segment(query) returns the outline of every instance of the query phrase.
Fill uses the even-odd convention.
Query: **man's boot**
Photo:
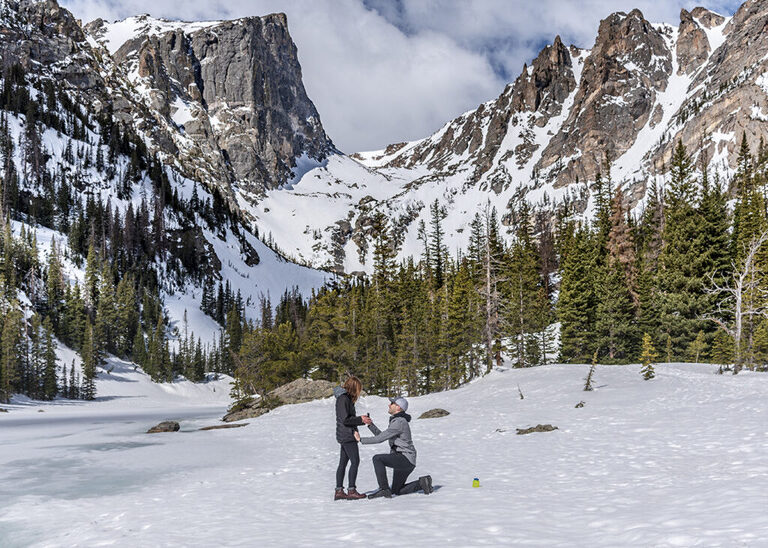
[[[392,494],[390,490],[391,489],[379,489],[379,490],[369,495],[368,494],[368,499],[371,499],[383,497],[388,498],[392,498]]]
[[[346,498],[351,500],[355,500],[362,499],[366,498],[366,495],[361,493],[357,492],[356,488],[350,488],[347,492]]]
[[[334,500],[347,500],[347,496],[344,491],[343,487],[341,488],[337,488],[335,489]]]
[[[429,494],[433,492],[432,481],[431,476],[427,475],[428,476],[423,476],[419,478],[419,484],[422,490],[425,494]]]

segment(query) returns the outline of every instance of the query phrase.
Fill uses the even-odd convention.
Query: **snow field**
[[[198,432],[200,426],[216,423],[227,403],[218,390],[204,405],[193,408],[199,395],[156,393],[140,397],[148,386],[138,373],[114,371],[97,386],[104,400],[86,404],[16,405],[0,416],[6,449],[0,453],[0,474],[4,503],[0,509],[0,546],[327,546],[340,544],[447,546],[515,545],[544,546],[765,546],[768,541],[768,514],[764,511],[768,481],[766,416],[768,412],[768,376],[754,373],[718,376],[710,365],[671,364],[658,366],[656,380],[642,381],[638,366],[597,366],[594,392],[582,392],[587,365],[561,365],[495,372],[460,389],[411,399],[412,431],[419,456],[413,479],[429,472],[439,488],[430,496],[415,494],[387,500],[333,502],[332,497],[339,446],[334,440],[333,399],[282,407],[238,429]],[[388,446],[361,446],[360,491],[376,488],[370,457]],[[369,412],[378,426],[386,426],[386,399],[370,396],[357,403],[358,414]],[[156,421],[174,417],[181,420],[181,433],[144,435]],[[517,436],[514,430],[542,423],[558,426],[557,431]],[[450,417],[418,421],[419,414],[433,407],[446,408]],[[480,477],[481,489],[472,489],[472,478]]]

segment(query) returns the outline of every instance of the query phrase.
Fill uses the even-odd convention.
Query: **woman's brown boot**
[[[345,493],[343,488],[336,488],[335,491],[334,500],[344,500],[348,499],[348,497]]]
[[[350,488],[347,493],[346,498],[351,500],[355,500],[362,499],[366,498],[366,494],[359,494],[355,488]]]

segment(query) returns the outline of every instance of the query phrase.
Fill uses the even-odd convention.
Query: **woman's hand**
[[[372,423],[372,419],[367,415],[363,415],[362,417],[361,415],[362,422],[366,425],[368,425]]]
[[[354,436],[357,442],[359,442],[361,441],[361,437],[359,433],[360,432],[355,431],[354,434]]]

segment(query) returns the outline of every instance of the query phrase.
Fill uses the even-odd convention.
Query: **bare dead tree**
[[[738,373],[743,365],[742,346],[743,328],[745,320],[754,316],[766,316],[768,311],[767,302],[768,291],[760,288],[760,268],[755,259],[758,252],[762,246],[768,239],[768,231],[764,231],[760,235],[753,238],[747,247],[743,263],[739,265],[732,261],[732,274],[730,279],[722,283],[716,281],[714,272],[709,274],[711,287],[705,291],[710,294],[724,297],[718,302],[715,312],[702,315],[702,319],[713,321],[734,339],[735,351],[734,375]]]
[[[485,350],[486,374],[490,372],[494,364],[498,367],[502,365],[502,335],[507,329],[507,302],[502,297],[501,287],[509,281],[500,274],[503,269],[503,262],[502,257],[498,257],[491,246],[492,216],[490,204],[487,202],[483,216],[484,226],[482,261],[482,285],[477,289],[483,301],[483,326],[482,333]]]

